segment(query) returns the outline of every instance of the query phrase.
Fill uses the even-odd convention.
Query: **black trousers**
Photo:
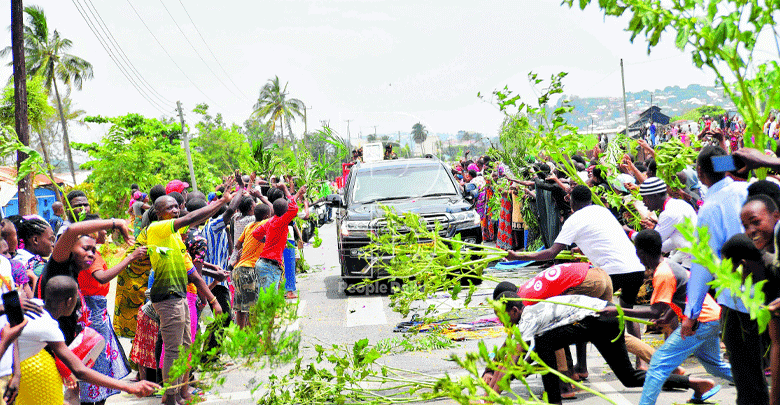
[[[536,351],[543,362],[549,367],[557,369],[556,364],[555,351],[573,344],[583,342],[592,342],[616,376],[625,387],[642,387],[645,379],[645,371],[635,369],[631,363],[625,345],[624,334],[616,342],[612,342],[620,331],[618,320],[614,318],[603,318],[590,316],[574,324],[566,325],[556,328],[536,337]],[[544,387],[550,403],[561,403],[561,396],[559,382],[559,378],[551,373],[546,373],[542,377]],[[689,380],[687,376],[671,375],[664,386],[670,389],[685,389],[690,388]]]
[[[723,341],[729,353],[729,359],[732,369],[732,374],[737,391],[736,404],[741,405],[768,404],[770,400],[762,363],[762,358],[764,349],[756,321],[751,320],[749,314],[741,312],[722,306],[721,311],[721,323],[723,330]]]

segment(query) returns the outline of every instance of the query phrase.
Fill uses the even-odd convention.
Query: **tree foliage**
[[[276,121],[279,120],[280,136],[281,141],[284,142],[284,131],[285,121],[292,140],[294,143],[294,136],[292,133],[290,123],[298,117],[302,118],[305,105],[301,100],[294,98],[288,98],[289,94],[287,90],[287,82],[282,88],[278,75],[270,80],[261,88],[258,99],[253,108],[252,118],[257,119],[266,119],[272,134],[276,128]]]
[[[671,121],[687,120],[692,121],[698,121],[702,117],[706,115],[713,117],[716,117],[724,114],[727,112],[721,107],[717,106],[705,105],[692,110],[690,110],[679,116],[672,118]]]
[[[415,143],[422,145],[426,141],[428,136],[428,132],[424,125],[419,122],[414,124],[412,128],[412,136]]]
[[[48,94],[44,87],[44,78],[40,76],[35,76],[26,82],[28,103],[28,117],[30,125],[34,131],[41,131],[46,125],[46,120],[54,115],[55,109],[48,103]],[[4,125],[13,126],[15,121],[15,112],[14,91],[13,82],[3,89],[2,100],[0,107],[0,124]]]
[[[775,91],[780,80],[780,72],[776,59],[754,66],[753,53],[758,39],[763,32],[774,31],[776,24],[775,17],[780,6],[776,1],[711,0],[706,2],[692,0],[665,2],[658,0],[599,0],[597,4],[605,15],[619,17],[628,14],[630,23],[626,29],[630,33],[632,42],[640,35],[644,35],[647,42],[648,52],[659,43],[663,35],[674,35],[675,46],[681,50],[690,49],[693,63],[700,68],[707,66],[715,73],[718,80],[745,120],[746,130],[745,142],[746,146],[763,148],[768,143],[761,127],[768,117],[771,109],[780,106],[780,92]],[[579,6],[582,10],[590,4],[592,0],[563,0],[570,7]]]
[[[122,216],[127,208],[124,204],[128,199],[130,185],[136,182],[144,191],[157,184],[167,184],[169,180],[177,179],[188,180],[189,176],[186,155],[178,139],[181,129],[178,123],[164,123],[156,119],[146,118],[138,114],[130,114],[111,118],[97,116],[85,118],[85,122],[110,124],[111,126],[106,136],[98,143],[82,144],[74,143],[74,148],[87,152],[92,160],[82,165],[82,168],[93,170],[87,181],[100,186],[94,189],[101,215],[108,216]],[[219,173],[206,155],[194,150],[192,156],[197,181],[204,189],[215,186],[219,182]]]
[[[208,112],[209,105],[202,103],[197,105],[193,112],[201,116],[200,121],[194,125],[198,131],[191,141],[191,147],[208,157],[211,162],[219,173],[233,172],[235,169],[252,167],[251,145],[236,123],[229,126],[224,123],[222,115],[218,113],[213,118]]]

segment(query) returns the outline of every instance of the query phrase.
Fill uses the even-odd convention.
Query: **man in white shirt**
[[[604,270],[612,279],[613,291],[621,290],[621,306],[633,309],[639,290],[644,282],[644,268],[636,255],[634,246],[617,220],[607,208],[592,204],[592,194],[588,186],[578,185],[571,190],[570,202],[573,213],[564,223],[560,232],[550,248],[537,252],[530,253],[508,252],[508,260],[525,260],[542,261],[553,260],[559,253],[570,245],[575,244],[594,265]],[[638,323],[628,323],[626,329],[638,339],[642,339]],[[574,371],[587,375],[587,367],[583,364],[578,364]],[[583,348],[578,348],[578,363],[584,363],[585,357]],[[636,350],[630,350],[637,355]]]
[[[697,215],[692,206],[681,200],[672,198],[667,195],[667,187],[664,181],[656,176],[646,180],[640,187],[639,191],[645,205],[650,211],[660,211],[657,223],[653,224],[652,221],[643,221],[643,227],[647,229],[653,229],[661,235],[663,253],[673,252],[668,259],[679,264],[689,271],[691,267],[691,256],[678,250],[691,245],[677,229],[676,225],[684,223],[686,219],[690,219],[693,224],[697,223]],[[637,233],[630,229],[628,234],[632,242]]]
[[[525,260],[544,261],[554,259],[559,253],[570,245],[575,244],[594,265],[606,271],[612,279],[614,292],[622,288],[621,299],[626,307],[632,307],[635,302],[636,295],[644,280],[644,268],[636,256],[634,247],[617,220],[607,208],[592,204],[592,195],[588,186],[578,185],[572,190],[570,198],[573,213],[564,223],[560,233],[551,247],[540,252],[524,253],[509,251],[508,260]]]

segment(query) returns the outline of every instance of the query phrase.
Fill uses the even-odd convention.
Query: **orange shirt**
[[[242,251],[241,256],[236,266],[237,267],[254,267],[260,255],[263,251],[265,245],[264,241],[261,241],[251,236],[253,231],[262,224],[268,221],[267,219],[260,222],[255,222],[246,226],[238,240],[238,242],[242,242]]]
[[[680,302],[678,297],[685,296],[685,290],[678,292],[678,278],[673,271],[667,262],[663,261],[656,270],[652,279],[653,287],[653,293],[650,301],[651,305],[660,302],[668,304],[678,317],[678,318],[683,319],[684,302]],[[714,299],[708,294],[706,294],[701,313],[698,318],[699,322],[709,322],[719,320],[720,316],[720,307]],[[682,275],[686,284],[689,273],[685,270],[680,268],[686,274]],[[682,308],[677,304],[682,304]]]
[[[95,260],[87,270],[79,272],[78,279],[79,288],[84,296],[107,296],[109,292],[110,283],[103,284],[94,278],[93,273],[99,270],[107,270],[107,264],[98,251],[95,254]]]

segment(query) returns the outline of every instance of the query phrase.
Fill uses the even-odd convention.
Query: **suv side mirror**
[[[331,194],[326,197],[325,202],[329,205],[338,208],[342,208],[344,207],[344,203],[343,198],[341,195],[337,194]]]

